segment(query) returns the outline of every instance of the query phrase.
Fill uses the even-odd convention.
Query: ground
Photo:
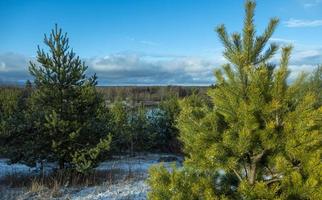
[[[0,190],[0,199],[62,199],[85,200],[144,200],[149,189],[149,188],[145,181],[148,176],[148,170],[151,166],[162,162],[168,167],[174,162],[181,166],[182,158],[178,156],[167,154],[141,154],[133,157],[127,156],[122,156],[116,157],[112,160],[101,163],[96,169],[96,171],[109,171],[112,173],[117,174],[117,179],[112,181],[108,179],[99,185],[87,187],[60,187],[57,193],[58,195],[53,194],[53,191],[44,189],[34,192],[29,188],[15,188],[2,186]],[[40,173],[37,167],[31,168],[22,164],[14,164],[12,165],[8,164],[6,159],[0,159],[0,179],[12,174],[16,176],[21,175]],[[49,173],[55,168],[54,164],[50,163],[46,165],[46,172]]]

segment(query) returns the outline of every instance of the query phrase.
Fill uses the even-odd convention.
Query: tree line
[[[202,94],[200,95],[205,95],[207,90],[208,86],[180,86],[170,85],[168,86],[100,86],[96,89],[104,95],[104,99],[106,99],[109,103],[121,100],[126,101],[130,104],[145,102],[149,105],[151,104],[154,105],[173,96],[175,96],[180,99],[191,95],[195,93]]]

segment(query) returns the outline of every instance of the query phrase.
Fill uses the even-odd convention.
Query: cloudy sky
[[[206,85],[214,83],[212,71],[225,62],[222,56],[222,46],[213,30],[218,25],[224,23],[230,32],[240,31],[244,13],[243,5],[245,0],[86,0],[20,0],[0,0],[0,82],[23,82],[28,79],[32,79],[28,72],[28,62],[35,59],[37,46],[43,47],[43,35],[51,30],[56,22],[70,36],[70,44],[74,50],[86,63],[89,67],[88,74],[97,73],[100,85],[166,85],[170,84],[199,85]],[[278,17],[281,21],[271,41],[282,45],[293,44],[294,48],[291,62],[292,76],[301,71],[310,72],[318,63],[322,63],[322,0],[257,0],[256,23],[259,33],[263,30],[271,17]]]

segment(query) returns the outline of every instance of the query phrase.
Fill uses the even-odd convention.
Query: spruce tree
[[[48,37],[45,34],[44,43],[49,48],[47,52],[39,47],[37,53],[37,63],[30,62],[29,70],[34,77],[35,91],[32,97],[33,105],[40,113],[37,123],[37,128],[41,130],[41,142],[50,141],[50,147],[47,153],[47,157],[58,161],[60,168],[64,169],[67,165],[81,172],[87,171],[97,164],[100,152],[108,149],[110,141],[109,133],[108,120],[106,113],[107,109],[104,101],[101,95],[96,91],[97,79],[96,75],[87,78],[86,73],[87,67],[75,53],[70,48],[67,33],[64,34],[56,25]]]
[[[172,199],[322,199],[322,183],[321,145],[322,139],[321,130],[322,108],[317,104],[319,100],[316,93],[302,90],[306,80],[303,74],[290,84],[287,79],[289,74],[288,64],[292,48],[288,46],[282,48],[280,63],[276,67],[270,60],[278,50],[278,46],[274,44],[267,45],[278,23],[277,19],[272,19],[262,35],[256,36],[254,17],[255,1],[246,1],[246,16],[242,33],[235,33],[229,36],[224,25],[217,27],[217,33],[224,46],[224,55],[228,62],[222,68],[215,71],[216,87],[208,91],[213,105],[211,107],[196,98],[183,100],[181,104],[181,112],[178,119],[178,126],[186,157],[183,170],[174,169],[172,173],[165,173],[163,168],[152,168],[149,181],[152,189],[149,195],[150,199],[160,199],[166,192],[158,186],[164,186]],[[184,185],[194,192],[195,196],[190,198],[184,195],[189,189],[181,190]],[[175,178],[178,174],[186,180],[181,183]],[[197,182],[192,181],[196,173],[200,178]],[[155,177],[162,180],[162,184],[157,184]]]

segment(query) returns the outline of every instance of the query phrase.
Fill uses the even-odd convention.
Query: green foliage
[[[322,139],[321,130],[322,109],[316,92],[302,90],[305,86],[305,76],[301,75],[289,85],[287,81],[289,72],[288,63],[292,47],[282,47],[281,61],[277,68],[269,61],[278,49],[276,45],[272,44],[266,49],[266,45],[277,24],[278,19],[272,19],[263,34],[255,37],[255,27],[253,22],[255,3],[247,0],[245,22],[242,34],[236,33],[229,37],[223,25],[218,27],[217,32],[225,48],[224,55],[229,62],[220,69],[215,71],[216,87],[209,90],[212,105],[195,96],[184,99],[180,104],[182,110],[178,118],[178,127],[180,131],[180,139],[183,143],[186,156],[183,171],[191,169],[195,172],[207,174],[222,172],[222,176],[216,177],[213,181],[219,185],[207,184],[213,190],[221,190],[215,193],[216,198],[239,199],[321,199],[322,184],[321,143]],[[161,199],[166,193],[162,188],[168,188],[169,198],[178,194],[185,193],[193,188],[190,183],[193,180],[171,179],[177,172],[170,173],[160,169],[151,172],[150,184],[152,188],[150,199]],[[155,176],[167,181],[159,187]],[[202,191],[193,199],[205,199]],[[189,197],[180,196],[176,199],[184,199]],[[180,191],[175,193],[170,191]]]
[[[161,102],[159,107],[153,108],[144,107],[142,103],[140,106],[132,108],[128,106],[124,103],[119,101],[115,102],[111,107],[111,114],[114,128],[113,135],[112,151],[127,152],[135,153],[133,152],[151,151],[174,152],[179,152],[180,146],[176,138],[178,131],[175,125],[175,121],[180,110],[179,109],[178,99],[173,97]]]
[[[165,100],[161,101],[159,107],[156,112],[155,112],[151,118],[152,125],[155,132],[156,138],[155,137],[156,143],[156,148],[164,151],[171,152],[179,152],[180,150],[180,145],[178,139],[177,141],[178,134],[178,130],[176,126],[176,120],[180,112],[179,101],[177,97],[173,95],[173,96]]]
[[[98,162],[98,158],[101,153],[109,150],[110,148],[110,144],[112,139],[110,135],[107,138],[103,139],[101,139],[99,143],[94,147],[89,148],[85,149],[82,149],[76,152],[75,153],[72,157],[73,157],[72,163],[75,165],[76,171],[83,173],[88,173],[95,166],[97,166]]]
[[[318,65],[315,70],[314,69],[312,73],[309,77],[307,85],[308,89],[317,95],[319,99],[320,105],[322,104],[322,65]]]
[[[152,145],[153,147],[153,143],[155,140],[155,136],[152,130],[150,129],[152,128],[150,122],[148,121],[147,110],[143,105],[141,105],[133,110],[130,116],[129,120],[131,136],[131,142],[133,145],[132,151],[144,151],[151,150]]]
[[[25,114],[24,124],[29,124],[26,132],[16,131],[11,137],[20,139],[11,139],[13,149],[17,147],[19,140],[23,147],[15,150],[19,156],[15,158],[11,157],[12,161],[22,161],[30,164],[44,160],[58,161],[61,169],[68,166],[80,172],[86,172],[96,165],[100,157],[100,153],[109,149],[110,139],[108,135],[110,131],[109,116],[109,112],[101,95],[96,91],[95,87],[97,83],[95,75],[87,79],[85,73],[87,68],[83,62],[77,57],[73,51],[69,49],[67,34],[62,34],[62,31],[56,26],[49,37],[45,36],[44,42],[48,47],[50,51],[46,52],[38,47],[37,58],[38,64],[30,62],[30,72],[34,77],[35,89],[30,96]]]
[[[151,188],[151,192],[148,194],[148,198],[152,200],[183,200],[181,199],[190,200],[200,199],[209,200],[226,199],[216,195],[218,191],[215,189],[216,185],[215,186],[214,178],[219,175],[199,173],[195,171],[187,169],[182,170],[178,169],[174,166],[172,166],[171,171],[163,166],[154,166],[150,168],[149,172],[150,176],[147,181]]]
[[[111,110],[111,114],[113,125],[114,130],[113,131],[113,135],[112,150],[115,152],[119,151],[122,152],[129,150],[133,148],[132,138],[132,134],[129,122],[129,108],[119,100],[112,105]]]
[[[114,145],[115,150],[119,150],[123,152],[129,152],[132,154],[135,152],[145,151],[150,150],[153,145],[154,139],[154,135],[151,129],[151,125],[148,119],[147,114],[147,109],[142,105],[135,108],[131,108],[119,101],[114,103],[111,109],[111,112],[114,124],[114,133],[113,137]]]
[[[10,158],[12,162],[22,161],[27,164],[34,165],[36,161],[40,158],[42,153],[45,148],[36,149],[39,147],[35,143],[39,138],[37,133],[34,129],[34,121],[36,114],[30,108],[30,96],[32,93],[32,87],[29,81],[26,84],[25,88],[2,88],[0,96],[5,98],[1,98],[1,118],[0,118],[2,126],[1,127],[1,146],[3,147],[2,152],[6,156]],[[33,149],[36,152],[31,153]]]
[[[19,99],[21,95],[21,91],[17,89],[6,88],[2,88],[0,91],[0,136],[3,137],[8,136],[12,133],[9,133],[15,130],[15,125],[11,123],[15,120],[16,114],[18,111],[18,99]]]

